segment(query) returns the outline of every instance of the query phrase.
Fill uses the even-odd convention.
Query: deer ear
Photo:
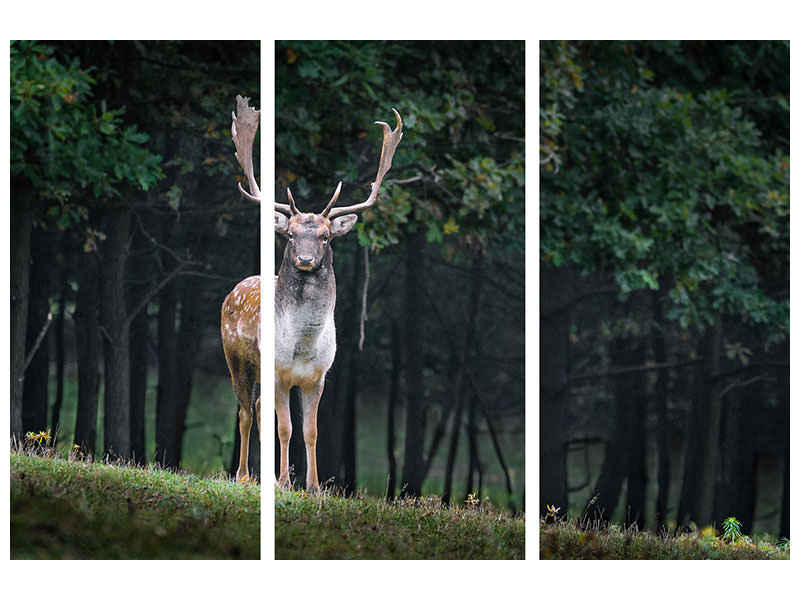
[[[275,232],[280,234],[284,236],[284,237],[288,237],[289,219],[284,215],[278,212],[274,213],[275,225]]]
[[[331,221],[330,231],[331,233],[331,237],[336,237],[341,236],[349,232],[356,222],[358,217],[356,214],[352,214],[336,218]]]

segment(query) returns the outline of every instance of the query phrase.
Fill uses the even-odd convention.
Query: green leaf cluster
[[[542,42],[542,107],[540,111],[541,214],[541,261],[556,265],[575,263],[585,270],[611,273],[621,293],[669,285],[670,315],[683,325],[701,327],[723,312],[753,324],[770,324],[779,336],[788,332],[788,300],[773,292],[788,285],[788,213],[789,159],[780,126],[766,132],[761,126],[787,116],[781,94],[754,107],[749,98],[755,94],[748,70],[739,72],[742,48],[732,44],[705,48],[717,60],[713,64],[725,74],[724,81],[693,53],[698,49],[682,44],[605,42],[600,43]],[[760,44],[761,59],[788,65],[788,49],[784,44]]]
[[[65,65],[56,57],[52,47],[38,42],[16,41],[11,43],[11,175],[28,179],[40,196],[57,202],[48,209],[51,215],[56,215],[58,226],[67,226],[82,216],[86,209],[72,198],[77,194],[92,200],[107,199],[118,194],[118,187],[122,182],[144,190],[150,189],[163,175],[159,167],[161,157],[150,152],[146,145],[150,137],[124,121],[124,108],[109,108],[104,100],[97,102],[92,96],[92,88],[95,83],[91,69],[82,69],[77,58]]]

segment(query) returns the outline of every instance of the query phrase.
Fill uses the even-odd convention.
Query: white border
[[[537,561],[536,508],[538,501],[538,284],[538,150],[538,39],[641,39],[791,39],[792,5],[788,2],[711,2],[676,0],[667,4],[629,1],[531,4],[510,0],[446,2],[410,0],[392,5],[361,1],[227,4],[202,0],[189,3],[142,0],[136,3],[40,1],[36,3],[11,3],[3,9],[7,38],[29,39],[262,39],[262,189],[274,189],[274,93],[274,39],[379,38],[410,39],[526,39],[527,194],[526,337],[527,400],[526,473],[529,507],[527,561],[498,563],[377,561],[368,567],[335,561],[317,562],[271,561],[274,529],[268,509],[274,496],[270,485],[262,487],[262,562],[217,561],[210,569],[204,563],[152,561],[141,575],[135,572],[141,566],[112,561],[102,564],[17,561],[2,586],[11,592],[41,593],[44,586],[65,596],[131,598],[171,596],[216,597],[239,593],[300,598],[322,595],[355,598],[392,594],[425,597],[467,595],[474,598],[515,594],[606,597],[672,597],[737,590],[737,596],[791,589],[792,562],[784,563],[671,563],[642,561],[634,568],[615,562]],[[4,171],[2,231],[8,233],[8,59],[3,64],[2,119]],[[8,391],[8,241],[2,244],[2,386]],[[3,558],[8,561],[8,461],[4,461],[1,497],[4,518]],[[266,214],[262,214],[262,273],[274,260],[274,249]],[[270,294],[264,295],[265,340],[272,327]],[[265,431],[271,430],[271,391],[263,396]],[[274,447],[267,443],[262,464],[269,468],[274,458]],[[791,417],[793,435],[797,430],[797,401]],[[797,441],[792,437],[792,465],[796,464]],[[792,339],[792,367],[796,367],[796,341]],[[797,53],[792,49],[792,76],[796,73]],[[792,508],[797,520],[797,495],[793,494]],[[792,282],[798,276],[792,261]]]

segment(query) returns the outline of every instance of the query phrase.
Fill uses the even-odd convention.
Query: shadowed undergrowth
[[[87,559],[214,559],[235,558],[258,559],[260,552],[260,485],[238,485],[225,476],[203,478],[157,469],[122,466],[77,460],[12,453],[10,471],[11,559],[53,559],[62,558]]]
[[[639,531],[634,527],[628,529],[613,525],[606,528],[594,526],[581,527],[576,518],[540,519],[540,559],[662,559],[671,560],[694,559],[754,559],[758,560],[777,559],[789,559],[789,543],[776,544],[766,538],[754,540],[746,536],[730,536],[726,534],[721,536],[711,527],[682,534],[668,534],[659,536],[647,531]]]
[[[310,496],[304,492],[275,490],[275,554],[277,559],[524,559],[525,518],[514,517],[489,505],[476,503],[452,508],[443,507],[439,498],[408,499],[390,503],[382,499],[363,496],[344,497],[326,493],[320,496]]]

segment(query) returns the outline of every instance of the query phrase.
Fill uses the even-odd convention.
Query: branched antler
[[[390,168],[395,151],[403,136],[402,127],[402,119],[399,113],[393,108],[397,123],[394,131],[386,122],[378,121],[374,123],[383,126],[383,141],[378,170],[375,181],[373,182],[370,195],[365,202],[345,207],[333,208],[340,194],[342,182],[338,184],[336,189],[321,215],[333,219],[341,216],[360,213],[371,207],[377,199],[379,189],[383,178]],[[275,210],[290,217],[298,212],[290,191],[287,187],[287,194],[291,204],[275,203]]]
[[[231,130],[233,141],[236,147],[235,155],[247,178],[250,191],[249,195],[244,189],[239,181],[238,187],[241,193],[250,200],[260,202],[261,198],[260,190],[254,175],[253,164],[253,146],[260,118],[260,112],[249,106],[249,98],[236,95],[237,108],[236,113],[232,113],[232,121]]]

